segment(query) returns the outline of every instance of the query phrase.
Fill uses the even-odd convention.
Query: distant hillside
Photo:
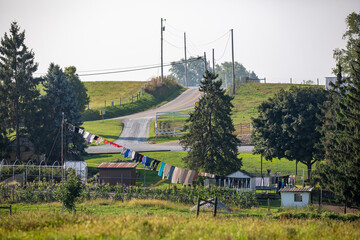
[[[244,83],[237,88],[234,100],[232,102],[234,106],[232,119],[233,119],[236,130],[236,134],[242,134],[247,133],[247,128],[241,128],[241,124],[249,125],[251,122],[251,117],[256,117],[257,115],[256,107],[261,103],[269,98],[273,97],[275,93],[279,92],[281,88],[287,90],[292,86],[309,87],[319,87],[324,88],[324,86],[295,84],[277,84],[251,83]]]
[[[98,111],[105,108],[105,112],[104,119],[118,117],[146,110],[173,99],[181,93],[185,89],[173,80],[165,79],[165,84],[163,85],[159,84],[159,79],[154,79],[150,82],[85,82],[85,86],[87,87],[90,98],[90,109],[85,111],[82,115],[84,121],[98,120],[102,119]],[[139,99],[135,96],[140,92],[142,92]],[[112,101],[114,102],[114,106],[110,106]],[[134,97],[133,102],[131,101],[133,95]],[[120,96],[121,98],[121,107],[120,104]],[[105,99],[106,101],[106,109],[105,106]]]

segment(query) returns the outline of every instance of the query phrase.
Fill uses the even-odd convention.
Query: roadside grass
[[[105,139],[112,142],[118,139],[123,129],[124,124],[120,121],[116,120],[107,120],[101,121],[103,120],[100,120],[96,121],[88,121],[84,122],[82,126],[86,131],[96,135]],[[105,144],[104,143],[96,144],[97,143],[93,143],[88,146],[101,145]]]
[[[61,203],[41,204],[14,204],[15,212],[12,216],[5,214],[0,214],[0,239],[7,239],[147,239],[256,239],[360,239],[360,233],[358,229],[360,222],[357,217],[346,215],[338,215],[331,213],[316,214],[307,209],[294,209],[287,212],[277,212],[279,208],[274,207],[269,215],[264,208],[244,209],[228,214],[218,213],[215,219],[210,212],[201,212],[198,217],[188,209],[192,206],[165,201],[155,200],[145,200],[117,201],[101,199],[92,201],[86,201],[77,205],[77,214],[61,213]],[[338,216],[344,216],[341,221]],[[344,219],[354,219],[349,222]]]
[[[160,137],[156,137],[155,130],[155,119],[151,122],[150,126],[149,137],[147,141],[153,143],[162,143],[174,141],[179,140],[179,137],[172,137],[168,136]]]

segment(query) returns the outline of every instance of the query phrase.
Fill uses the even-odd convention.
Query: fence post
[[[12,215],[12,205],[10,205],[9,210],[10,215]]]
[[[120,98],[120,107],[121,105],[121,96]]]
[[[200,204],[200,197],[198,197],[197,206],[196,216],[198,217],[199,216]]]
[[[104,101],[105,107],[106,109],[106,100]]]
[[[270,213],[270,201],[269,196],[267,200],[268,200],[268,213]]]
[[[216,217],[217,209],[217,197],[215,197],[214,211],[214,212],[213,216]]]

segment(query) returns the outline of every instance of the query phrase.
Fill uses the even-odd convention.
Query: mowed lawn
[[[83,127],[85,131],[89,132],[95,135],[103,138],[107,140],[112,142],[116,140],[117,140],[121,133],[124,125],[121,121],[115,120],[107,120],[101,121],[103,120],[98,120],[96,121],[85,121],[81,127]],[[92,145],[96,145],[94,142]]]
[[[320,214],[310,210],[304,210],[317,218],[286,218],[276,212],[279,208],[272,210],[268,215],[266,209],[245,209],[231,213],[218,213],[215,219],[210,213],[200,212],[199,218],[195,216],[195,212],[189,210],[191,206],[172,202],[156,200],[143,200],[119,201],[100,199],[93,201],[88,201],[78,204],[76,215],[61,211],[61,203],[14,204],[15,213],[11,216],[5,213],[0,214],[0,239],[356,239],[360,239],[359,220],[348,221],[331,219],[326,213]],[[291,210],[293,214],[298,210]]]
[[[120,105],[120,97],[123,105],[125,103],[131,102],[131,96],[134,96],[145,86],[146,82],[134,81],[98,81],[94,82],[84,82],[84,84],[87,89],[87,93],[90,98],[90,103],[89,105],[90,109],[99,108],[105,108],[105,100],[106,102],[106,106],[111,106],[111,101],[113,101],[115,105]]]

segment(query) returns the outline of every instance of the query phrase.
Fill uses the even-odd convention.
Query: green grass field
[[[201,212],[199,217],[195,217],[195,212],[188,209],[192,206],[172,202],[156,200],[145,200],[117,201],[101,199],[77,204],[77,214],[62,213],[60,203],[29,204],[13,204],[15,213],[11,216],[1,210],[0,219],[0,239],[7,239],[360,239],[360,233],[359,228],[360,220],[349,221],[330,219],[340,215],[325,213],[318,214],[310,210],[290,210],[286,213],[278,212],[280,208],[272,208],[269,215],[264,207],[250,209],[237,210],[231,213],[218,213],[216,218],[212,217],[212,212]],[[299,216],[294,218],[288,217],[289,213]],[[350,218],[357,219],[349,215],[344,215],[345,219]]]
[[[121,121],[115,120],[107,120],[101,121],[103,120],[100,120],[96,121],[87,121],[83,123],[82,127],[87,131],[98,136],[110,141],[114,141],[117,140],[121,133],[124,125]],[[97,145],[94,143],[90,145]]]
[[[97,109],[105,107],[105,100],[106,102],[106,106],[111,106],[111,101],[113,101],[115,105],[120,105],[120,99],[121,97],[122,104],[127,103],[131,101],[131,96],[134,96],[145,86],[146,82],[130,81],[97,81],[95,82],[84,82],[84,84],[87,89],[88,96],[90,97],[90,103],[89,105],[90,109]]]

